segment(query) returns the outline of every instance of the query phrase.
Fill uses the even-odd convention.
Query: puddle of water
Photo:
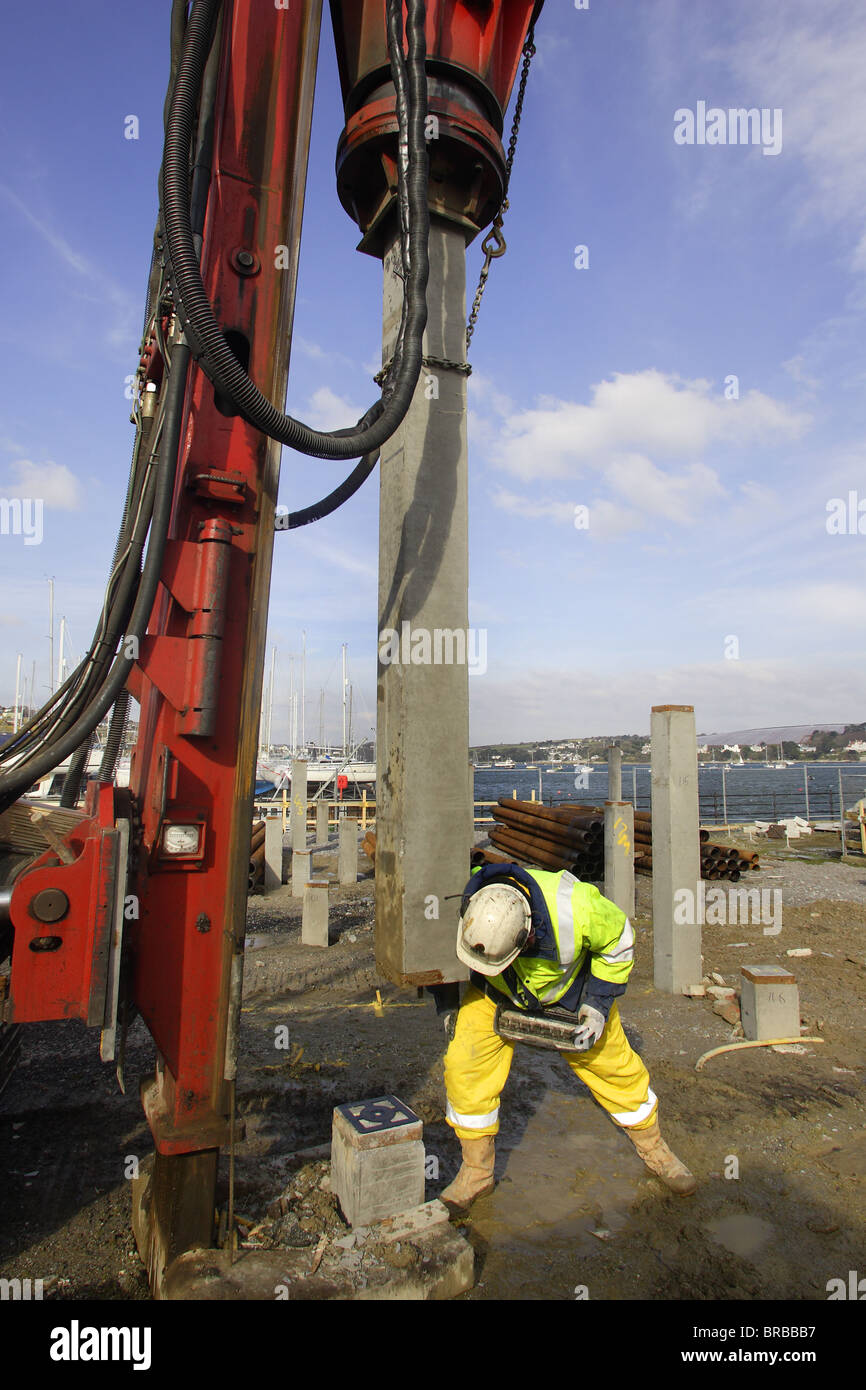
[[[273,944],[273,939],[265,935],[260,934],[256,935],[246,935],[244,943],[245,950],[254,949],[258,949]]]
[[[733,1254],[743,1258],[748,1258],[762,1249],[775,1234],[775,1228],[772,1224],[757,1217],[747,1214],[736,1214],[711,1221],[705,1227],[712,1239]]]

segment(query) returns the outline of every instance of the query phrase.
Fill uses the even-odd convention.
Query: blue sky
[[[472,742],[648,730],[652,703],[693,703],[702,730],[864,718],[864,534],[828,534],[828,502],[855,492],[866,514],[866,78],[866,12],[836,0],[737,0],[722,7],[707,0],[592,0],[588,10],[549,0],[541,17],[506,226],[508,254],[494,265],[470,356],[470,624],[487,632],[487,672],[470,680]],[[0,334],[0,497],[44,498],[43,544],[0,534],[0,703],[13,701],[17,653],[48,693],[48,577],[77,653],[86,646],[96,619],[124,496],[132,438],[124,381],[135,367],[156,202],[170,4],[153,4],[144,25],[102,0],[74,8],[49,0],[3,20],[0,209],[6,288]],[[328,14],[323,24],[288,410],[327,429],[351,423],[373,399],[380,356],[381,267],[354,249],[359,236],[336,199],[332,159],[343,121]],[[276,535],[269,644],[278,647],[274,732],[287,733],[289,662],[307,632],[307,733],[318,731],[319,687],[326,687],[327,734],[339,737],[340,645],[348,642],[357,736],[375,723],[377,474],[346,508],[313,528]],[[707,107],[782,110],[782,146],[676,144],[674,113]],[[296,508],[332,489],[344,466],[284,455],[280,501]],[[467,253],[470,294],[480,266],[480,238]],[[140,139],[124,139],[124,118],[138,115]],[[574,268],[576,246],[588,246],[588,268]],[[575,528],[575,506],[588,507],[588,528]]]

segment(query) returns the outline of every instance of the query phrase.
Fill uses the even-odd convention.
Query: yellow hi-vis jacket
[[[592,885],[578,880],[569,872],[529,870],[515,864],[486,866],[474,873],[465,892],[470,896],[491,881],[513,882],[524,887],[529,894],[536,939],[531,949],[522,953],[498,976],[483,976],[473,971],[473,980],[492,998],[505,996],[520,1008],[534,1010],[554,1005],[576,1010],[582,1002],[592,1003],[606,1018],[613,999],[624,992],[634,961],[634,932],[628,917]]]

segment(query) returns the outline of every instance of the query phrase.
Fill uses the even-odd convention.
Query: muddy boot
[[[693,1194],[697,1187],[697,1181],[684,1164],[680,1161],[661,1137],[657,1119],[649,1127],[638,1130],[624,1127],[626,1133],[649,1170],[660,1178],[670,1190],[684,1196]]]
[[[440,1200],[454,1212],[465,1212],[476,1199],[492,1191],[494,1187],[494,1166],[495,1144],[493,1135],[469,1139],[461,1138],[463,1161],[455,1179],[440,1195]]]

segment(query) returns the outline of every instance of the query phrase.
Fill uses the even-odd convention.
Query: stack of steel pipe
[[[604,814],[596,808],[573,804],[550,807],[537,803],[501,797],[492,814],[497,825],[490,833],[490,840],[494,846],[518,859],[552,870],[567,869],[581,879],[598,882],[604,875]]]
[[[252,823],[248,885],[251,890],[262,882],[264,873],[265,838],[265,820],[257,820]]]
[[[700,857],[701,877],[706,880],[723,879],[737,883],[743,872],[760,869],[759,857],[755,851],[741,851],[733,847],[710,843],[707,830],[701,830]],[[638,842],[636,833],[635,856],[635,868],[638,873],[651,874],[653,860],[651,840]]]

